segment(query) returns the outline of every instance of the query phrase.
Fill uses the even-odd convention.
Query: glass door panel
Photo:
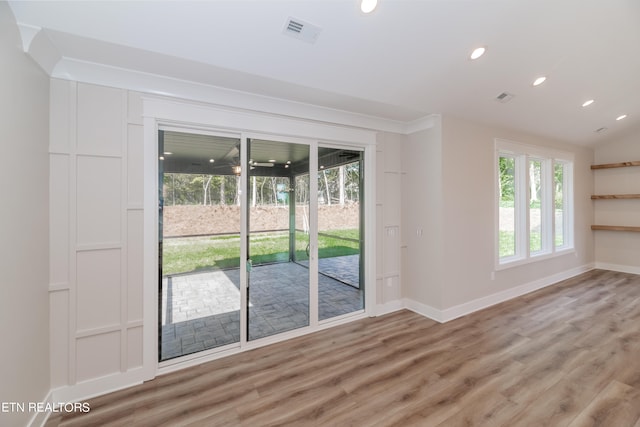
[[[363,250],[363,217],[362,212],[364,187],[363,182],[363,152],[351,150],[320,147],[318,158],[318,302],[319,321],[364,309]]]
[[[247,141],[247,191],[249,208],[247,218],[248,239],[247,248],[247,340],[254,340],[309,325],[309,269],[296,261],[304,259],[308,249],[309,180],[299,178],[309,172],[309,145],[252,139]]]
[[[162,361],[240,341],[240,213],[238,176],[240,140],[234,137],[204,135],[160,130],[159,135],[159,261],[160,267],[159,300],[159,360]]]

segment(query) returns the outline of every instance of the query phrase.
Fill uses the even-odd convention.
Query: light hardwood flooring
[[[150,382],[91,400],[88,414],[51,418],[46,426],[274,426],[278,425],[309,426],[584,426],[640,427],[640,276],[599,270],[595,270],[544,289],[441,325],[407,310],[363,320],[158,377]]]

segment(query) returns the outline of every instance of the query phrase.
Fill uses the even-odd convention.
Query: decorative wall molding
[[[69,291],[70,287],[68,282],[62,282],[60,283],[50,283],[49,286],[49,292]]]

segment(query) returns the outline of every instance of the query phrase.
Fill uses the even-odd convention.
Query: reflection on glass
[[[308,265],[301,265],[300,261],[306,261],[309,241],[309,145],[254,139],[248,142],[248,163],[249,178],[247,182],[249,199],[248,228],[249,232],[248,253],[251,265],[248,275],[248,340],[254,340],[309,325],[309,274]]]
[[[555,226],[555,246],[558,247],[564,246],[565,242],[564,233],[564,205],[565,207],[564,198],[564,164],[560,163],[555,163],[554,168],[554,204]]]
[[[501,156],[499,159],[499,257],[502,258],[516,256],[516,232],[515,187],[515,158],[511,157]]]
[[[542,205],[541,186],[542,162],[538,160],[529,160],[529,182],[530,186],[529,197],[529,235],[530,251],[531,253],[540,252],[542,249],[542,232],[541,203]]]
[[[364,309],[364,291],[362,247],[363,243],[361,210],[362,194],[362,152],[341,149],[319,148],[318,195],[318,217],[319,321]]]
[[[159,240],[160,266],[159,361],[166,360],[240,341],[240,217],[238,177],[232,172],[239,159],[240,139],[166,131],[159,131],[159,138],[159,179]]]

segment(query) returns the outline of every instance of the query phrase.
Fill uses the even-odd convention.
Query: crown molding
[[[421,131],[433,128],[440,123],[441,118],[441,114],[431,114],[418,119],[408,122],[404,124],[403,134],[412,134]]]
[[[439,119],[439,115],[430,115],[408,122],[348,111],[307,103],[274,97],[157,74],[64,56],[60,52],[45,30],[35,26],[24,24],[18,24],[22,40],[23,48],[48,75],[54,78],[113,87],[145,93],[172,97],[222,106],[337,125],[401,134],[409,134],[434,127]]]
[[[405,122],[393,120],[272,97],[159,75],[121,68],[62,56],[54,67],[50,67],[47,61],[43,67],[52,78],[56,78],[113,87],[146,93],[203,102],[210,104],[315,121],[365,129],[404,134],[407,126]]]
[[[36,26],[31,25],[22,23],[16,23],[17,27],[18,27],[21,39],[24,53],[28,53],[31,44],[34,38],[41,30],[41,28]]]

